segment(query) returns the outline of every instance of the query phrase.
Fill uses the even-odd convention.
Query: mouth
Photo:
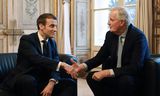
[[[53,35],[56,35],[56,32],[53,32]]]
[[[53,33],[56,35],[56,32]]]

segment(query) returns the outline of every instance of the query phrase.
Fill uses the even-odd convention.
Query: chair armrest
[[[155,55],[151,55],[151,59],[145,62],[144,67],[144,79],[145,85],[144,83],[145,87],[144,85],[145,90],[144,93],[145,91],[145,96],[159,96],[160,94],[160,90],[159,92],[160,88],[160,55],[154,54]]]

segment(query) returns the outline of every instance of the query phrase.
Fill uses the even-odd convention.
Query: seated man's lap
[[[49,80],[45,81],[47,80],[43,81],[42,79],[41,81],[34,77],[35,76],[29,75],[23,75],[18,78],[17,79],[17,84],[16,82],[14,89],[15,87],[15,91],[16,93],[20,91],[21,90],[23,91],[24,89],[26,93],[28,89],[28,92],[30,92],[29,90],[31,89],[36,91],[37,90],[39,94],[42,91],[48,83]],[[59,80],[58,84],[56,84],[54,88],[52,93],[55,94],[52,96],[64,96],[62,95],[58,95],[63,93],[67,95],[65,96],[75,96],[77,95],[73,95],[71,94],[76,94],[77,92],[76,93],[77,89],[77,85],[76,81],[72,80],[74,79],[66,78],[62,78],[64,79]],[[33,92],[36,94],[37,94],[37,92]]]
[[[63,96],[62,94],[64,94],[64,96],[72,96],[77,96],[77,82],[73,81],[75,80],[64,78],[66,79],[59,80],[58,84],[56,85],[55,86],[54,90],[53,91],[53,95],[51,96]]]
[[[98,91],[99,89],[102,93],[103,90],[103,94],[107,94],[108,96],[109,92],[111,94],[118,94],[118,95],[122,94],[126,94],[126,96],[127,96],[128,93],[128,95],[129,96],[130,96],[129,94],[134,94],[135,92],[137,81],[136,81],[135,77],[126,75],[121,76],[117,77],[108,77],[104,78],[100,81],[97,81],[92,79],[92,74],[93,76],[94,72],[90,72],[87,77],[87,82],[93,92],[93,93],[97,93],[93,91]]]

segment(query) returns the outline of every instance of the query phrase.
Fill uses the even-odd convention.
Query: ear
[[[125,25],[125,21],[123,20],[121,20],[121,24],[119,25],[124,26]]]
[[[39,28],[42,29],[44,29],[44,25],[43,24],[39,24]]]

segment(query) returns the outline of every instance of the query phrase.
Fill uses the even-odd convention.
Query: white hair
[[[117,11],[118,12],[117,15],[117,19],[122,20],[124,20],[125,21],[127,26],[129,26],[130,22],[130,18],[128,12],[124,9],[126,8],[120,7],[115,7],[110,10],[112,11]]]

